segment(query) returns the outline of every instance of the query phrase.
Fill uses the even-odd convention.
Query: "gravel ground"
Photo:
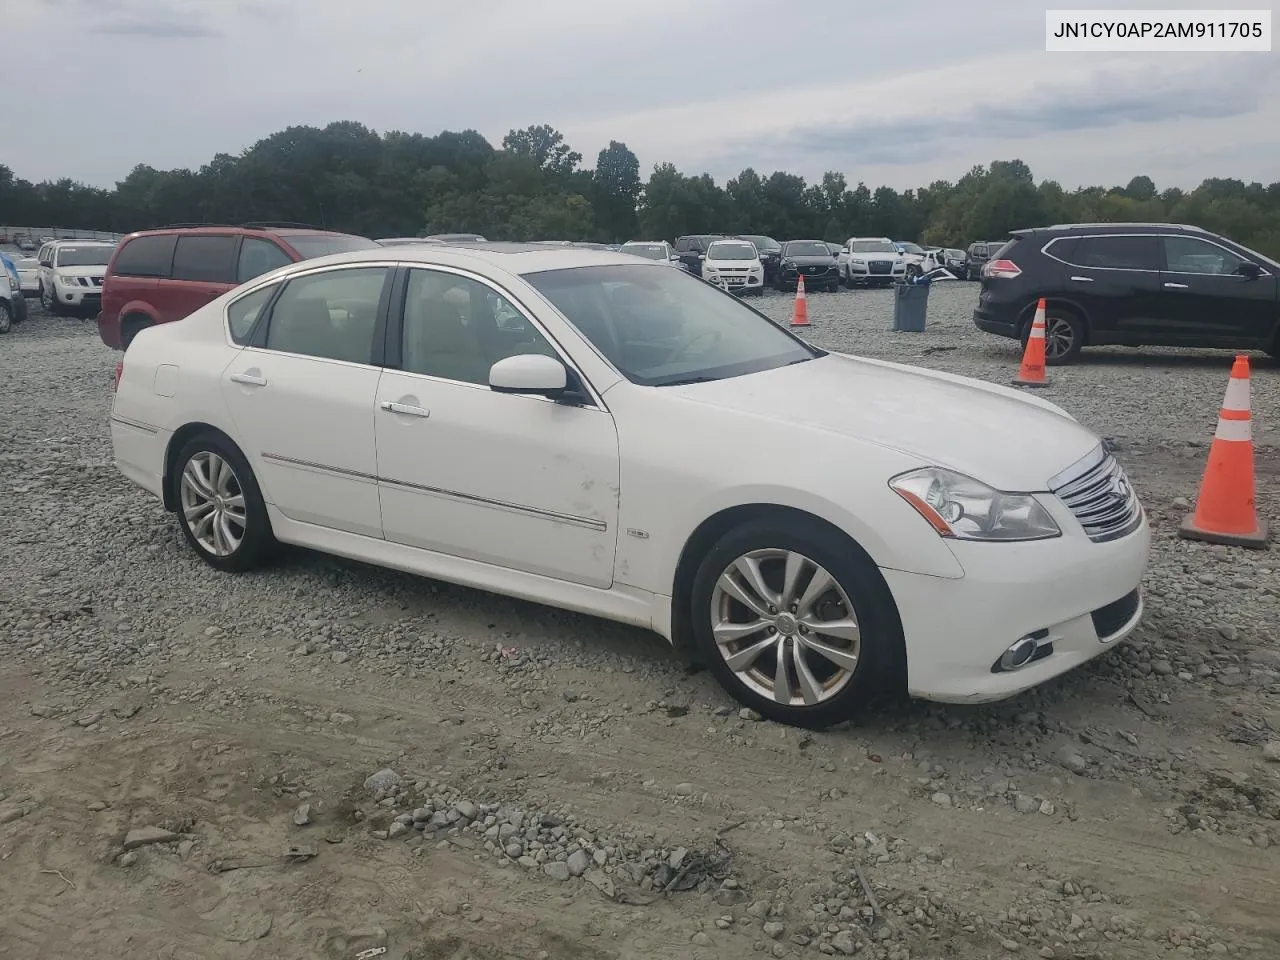
[[[887,960],[1280,956],[1280,582],[1275,555],[1191,544],[1173,533],[1196,491],[1231,361],[1216,351],[1092,351],[1074,367],[1052,370],[1046,396],[1116,443],[1155,526],[1147,618],[1130,643],[1069,676],[1007,703],[977,709],[902,702],[854,725],[816,734],[765,724],[727,699],[705,673],[687,672],[656,637],[638,630],[299,551],[257,575],[223,577],[193,559],[170,516],[114,472],[106,426],[113,360],[91,324],[36,312],[0,342],[0,544],[0,955],[42,957],[352,957],[373,946],[404,958],[858,956]],[[933,289],[926,334],[892,334],[890,292],[811,293],[809,338],[820,345],[1006,382],[1017,369],[1018,347],[972,329],[976,285],[954,282]],[[1260,508],[1280,521],[1277,366],[1260,357],[1252,380]],[[792,298],[770,294],[759,305],[773,317],[788,317]]]

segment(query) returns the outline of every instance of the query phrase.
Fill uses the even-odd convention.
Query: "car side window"
[[[235,246],[235,237],[230,235],[190,235],[179,237],[174,255],[171,275],[174,280],[220,283],[234,283],[233,257]]]
[[[228,326],[232,340],[240,346],[248,343],[260,315],[279,285],[272,284],[233,301],[227,308]]]
[[[1176,273],[1230,275],[1237,272],[1244,260],[1240,257],[1221,247],[1198,238],[1185,236],[1164,236],[1163,241],[1168,272]]]
[[[1082,237],[1071,261],[1078,266],[1110,269],[1157,270],[1159,265],[1157,239],[1154,235],[1144,236],[1116,235]]]
[[[554,348],[507,298],[486,285],[468,277],[427,269],[412,269],[408,277],[402,328],[402,368],[408,372],[479,385],[488,385],[490,367],[499,360],[515,355],[536,353],[558,358]]]
[[[237,264],[236,281],[242,283],[292,262],[291,258],[275,243],[255,237],[243,237]]]
[[[315,357],[365,364],[372,363],[373,341],[382,294],[388,273],[387,267],[363,267],[347,269],[337,269],[290,279],[273,307],[269,320],[265,345],[267,349]]]
[[[126,243],[119,253],[112,269],[115,275],[154,278],[167,278],[170,273],[177,236],[173,234],[159,234],[138,237]]]

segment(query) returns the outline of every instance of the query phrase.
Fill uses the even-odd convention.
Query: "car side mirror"
[[[1257,279],[1261,274],[1261,267],[1256,263],[1249,261],[1242,261],[1236,269],[1236,273],[1248,279]]]
[[[706,259],[706,255],[704,254],[699,254],[697,258],[701,261],[705,261]]]
[[[40,266],[48,268],[52,267],[52,260],[40,260],[38,262]]]
[[[569,387],[568,369],[559,360],[542,354],[521,354],[502,359],[492,365],[489,374],[489,386],[494,392],[540,396],[557,399],[565,394]]]

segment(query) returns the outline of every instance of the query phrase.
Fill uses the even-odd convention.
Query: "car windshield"
[[[778,252],[780,249],[780,244],[775,240],[767,236],[745,235],[740,239],[750,241],[760,252]]]
[[[682,272],[649,265],[635,264],[571,268],[527,274],[523,277],[544,296],[632,383],[647,386],[663,386],[723,379],[763,371],[825,355],[802,342],[739,299]]]
[[[951,259],[962,259],[965,255],[960,249],[948,248],[943,251],[945,256]]]
[[[627,243],[622,246],[621,251],[654,260],[666,260],[668,256],[663,245],[659,244]]]
[[[747,242],[717,242],[710,245],[706,257],[710,260],[753,260],[758,258],[757,248],[752,244]]]
[[[59,248],[56,252],[54,266],[59,267],[90,266],[106,265],[109,261],[115,247],[103,244]]]
[[[789,257],[830,257],[830,251],[826,243],[815,241],[793,241],[785,244],[783,248],[783,255]]]
[[[305,259],[320,257],[328,255],[377,248],[382,245],[368,238],[342,234],[287,234],[280,234],[286,242],[291,246]]]
[[[867,240],[857,240],[852,242],[852,253],[888,253],[892,254],[897,252],[895,247],[889,241]]]
[[[899,244],[903,252],[910,254],[921,255],[925,252],[918,244],[904,242]]]

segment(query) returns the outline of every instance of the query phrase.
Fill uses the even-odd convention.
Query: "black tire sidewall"
[[[239,572],[251,569],[261,564],[276,545],[263,497],[252,470],[243,455],[234,444],[216,433],[205,433],[192,438],[184,444],[174,461],[174,475],[171,479],[179,524],[186,540],[196,554],[210,566],[226,572]],[[182,510],[180,488],[182,473],[191,458],[200,452],[210,452],[218,455],[230,465],[234,471],[245,499],[247,528],[240,547],[228,557],[217,557],[209,553],[193,536]]]
[[[9,333],[14,321],[13,314],[10,305],[7,301],[0,301],[0,334]]]
[[[690,593],[692,630],[702,661],[731,696],[770,720],[818,730],[850,719],[882,697],[901,692],[898,670],[904,659],[901,627],[890,593],[874,564],[851,543],[817,523],[771,520],[747,521],[720,538],[699,564]],[[709,614],[715,582],[732,561],[751,551],[766,548],[790,549],[802,553],[826,569],[837,580],[854,605],[861,636],[860,663],[851,681],[836,697],[814,707],[783,706],[747,688],[728,667],[720,653],[713,634]]]

